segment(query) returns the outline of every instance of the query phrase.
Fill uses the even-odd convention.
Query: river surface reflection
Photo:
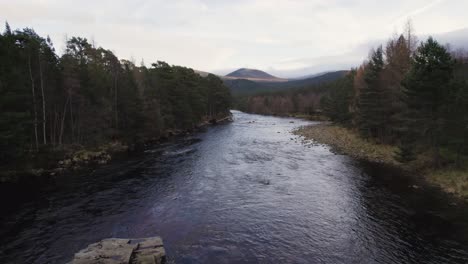
[[[108,237],[145,237],[159,235],[163,237],[168,256],[177,263],[468,263],[468,218],[466,206],[457,204],[436,190],[413,187],[414,181],[391,170],[357,162],[346,156],[333,154],[327,146],[302,144],[301,139],[289,132],[300,126],[314,123],[296,119],[261,116],[233,111],[234,122],[209,128],[204,132],[150,149],[143,155],[110,165],[93,173],[62,179],[46,192],[41,191],[1,218],[0,233],[1,240],[0,263],[63,263],[69,261],[75,252],[89,244]]]

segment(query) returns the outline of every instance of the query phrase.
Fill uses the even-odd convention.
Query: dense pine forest
[[[15,163],[22,160],[35,159],[43,154],[62,150],[67,147],[80,148],[88,146],[93,147],[113,141],[118,141],[132,144],[149,139],[156,139],[176,130],[190,130],[202,122],[228,115],[231,100],[229,91],[218,77],[211,75],[202,77],[189,68],[174,66],[159,61],[148,67],[135,65],[133,61],[121,60],[111,51],[101,47],[97,47],[84,38],[72,37],[66,41],[66,49],[62,55],[57,54],[50,39],[39,36],[33,29],[11,30],[7,22],[5,31],[0,36],[0,165]]]
[[[348,75],[336,81],[297,90],[284,91],[280,93],[257,94],[249,97],[243,101],[243,106],[246,111],[264,114],[286,115],[295,114],[321,114],[327,116],[330,120],[359,132],[361,137],[382,144],[398,145],[399,149],[395,155],[399,162],[409,162],[415,160],[418,154],[425,153],[436,168],[449,162],[462,166],[464,162],[463,158],[468,152],[468,53],[461,50],[454,51],[431,38],[420,42],[413,34],[409,24],[404,34],[398,35],[389,40],[385,46],[381,46],[370,52],[369,59],[356,69],[351,70]]]

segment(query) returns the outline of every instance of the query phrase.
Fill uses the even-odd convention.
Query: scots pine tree
[[[358,123],[359,129],[362,135],[367,138],[370,137],[380,137],[382,126],[384,122],[383,115],[383,91],[381,83],[381,73],[384,67],[383,51],[381,46],[378,49],[372,52],[370,60],[365,70],[364,78],[365,84],[363,88],[359,93],[358,104]]]
[[[440,156],[439,152],[444,125],[444,119],[447,102],[450,92],[450,83],[453,73],[454,63],[451,56],[443,46],[436,42],[433,38],[429,38],[426,42],[422,43],[418,49],[414,57],[411,69],[403,82],[404,91],[408,108],[408,130],[406,134],[407,137],[415,137],[410,140],[430,147],[433,151],[433,157],[436,167],[440,162]],[[405,146],[402,146],[400,151],[404,151]]]

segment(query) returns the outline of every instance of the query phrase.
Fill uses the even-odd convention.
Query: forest
[[[399,149],[395,155],[396,160],[404,163],[413,161],[421,152],[429,155],[432,163],[436,168],[449,162],[461,167],[464,163],[464,157],[468,152],[468,68],[468,53],[462,50],[452,50],[449,45],[442,45],[431,37],[421,42],[413,33],[412,25],[408,24],[404,33],[393,37],[384,45],[371,50],[368,60],[364,61],[360,67],[351,70],[345,77],[328,83],[300,89],[296,89],[275,93],[253,95],[242,101],[245,111],[263,114],[285,115],[298,114],[319,114],[324,115],[334,122],[356,131],[364,138],[380,144],[398,145]]]
[[[189,68],[175,66],[159,61],[147,67],[142,63],[139,67],[132,61],[120,59],[111,51],[101,47],[97,47],[85,38],[73,37],[67,39],[65,53],[58,55],[49,37],[41,37],[32,29],[12,30],[7,22],[5,31],[0,36],[0,166],[9,166],[68,148],[94,147],[113,141],[118,141],[130,144],[161,137],[174,130],[189,130],[203,122],[228,115],[232,97],[228,89],[216,75],[202,77]]]

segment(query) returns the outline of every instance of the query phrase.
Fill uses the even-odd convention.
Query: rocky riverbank
[[[362,138],[355,132],[349,129],[329,123],[325,123],[301,128],[293,132],[297,135],[304,136],[304,144],[325,144],[331,146],[333,151],[347,155],[359,160],[380,163],[401,169],[412,174],[422,175],[428,183],[439,186],[445,191],[468,200],[468,168],[463,169],[450,166],[438,169],[435,169],[430,166],[430,158],[425,155],[421,155],[414,161],[408,164],[402,164],[395,159],[396,146],[381,144],[366,140]]]
[[[42,177],[54,177],[66,173],[83,171],[101,166],[107,164],[118,157],[122,157],[145,149],[149,146],[162,143],[175,137],[187,135],[199,131],[205,127],[210,125],[214,125],[232,121],[232,116],[228,115],[204,120],[190,130],[181,130],[177,129],[164,131],[161,136],[153,138],[148,138],[143,141],[131,144],[116,140],[96,147],[89,147],[78,145],[64,145],[57,148],[45,150],[32,156],[27,158],[23,161],[18,161],[17,164],[2,168],[0,166],[0,184],[5,183],[20,183],[34,179],[38,179]]]

